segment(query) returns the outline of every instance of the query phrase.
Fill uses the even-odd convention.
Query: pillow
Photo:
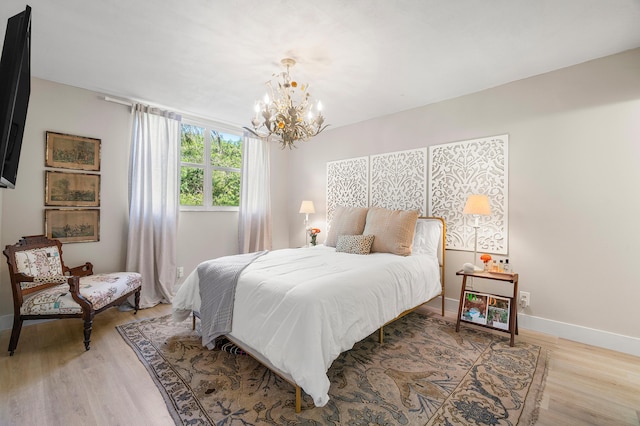
[[[364,234],[371,234],[376,235],[371,248],[371,252],[383,252],[406,256],[411,254],[416,223],[418,216],[418,211],[391,210],[375,207],[371,207],[367,214]]]
[[[336,252],[343,252],[352,254],[356,254],[365,255],[370,253],[371,246],[374,240],[374,235],[341,235],[337,237]]]
[[[442,233],[443,223],[439,220],[419,218],[416,224],[415,235],[413,240],[412,255],[428,255],[436,258],[441,250],[441,242],[440,237]]]
[[[57,246],[46,247],[21,251],[16,251],[15,255],[17,271],[26,275],[34,277],[40,276],[61,275],[63,274],[59,251]]]
[[[337,206],[332,219],[325,243],[326,246],[335,247],[336,245],[338,236],[343,235],[359,235],[363,234],[368,207],[353,207]]]

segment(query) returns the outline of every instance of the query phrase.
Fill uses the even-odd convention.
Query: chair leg
[[[17,346],[18,341],[21,331],[23,321],[19,314],[18,315],[14,315],[14,319],[12,332],[8,349],[9,352],[12,357]]]
[[[135,307],[134,315],[138,313],[137,312],[139,309],[140,293],[140,289],[139,289],[135,292],[134,299]]]
[[[93,315],[89,315],[84,318],[84,341],[85,349],[86,351],[90,350],[90,337],[92,330],[92,325]]]

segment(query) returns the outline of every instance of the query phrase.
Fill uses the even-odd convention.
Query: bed
[[[325,244],[307,248],[272,250],[258,257],[242,270],[237,281],[231,331],[224,336],[295,387],[297,413],[301,408],[301,389],[311,397],[316,406],[324,406],[328,401],[329,382],[327,371],[339,354],[352,348],[355,343],[379,329],[381,344],[384,326],[444,293],[444,246],[446,226],[441,218],[418,218],[416,214],[409,245],[410,255],[399,255],[386,252],[373,252],[367,255],[360,255],[344,250],[344,244],[330,245],[330,234]],[[173,300],[173,313],[175,321],[182,321],[201,310],[200,287],[208,284],[201,282],[197,267],[185,280]],[[210,344],[203,331],[203,344]],[[338,242],[344,241],[345,237],[338,235]],[[444,297],[442,297],[442,315],[444,315]]]

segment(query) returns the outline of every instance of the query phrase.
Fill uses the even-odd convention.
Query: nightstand
[[[518,332],[517,313],[518,274],[487,272],[465,272],[461,270],[455,274],[463,276],[457,320],[456,325],[456,332],[459,332],[461,322],[469,322],[477,325],[510,333],[510,346],[514,346],[515,336]],[[491,293],[483,293],[466,290],[467,277],[473,277],[504,282],[512,285],[512,296],[501,296]],[[500,322],[500,318],[505,316],[508,311],[508,322],[504,324]],[[465,319],[462,319],[463,315],[463,307],[465,310]],[[467,308],[471,308],[472,314],[469,313]],[[496,318],[495,323],[493,318]]]

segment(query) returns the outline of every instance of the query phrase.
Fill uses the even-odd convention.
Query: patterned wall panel
[[[427,169],[427,148],[403,151],[370,156],[370,205],[389,209],[410,210],[418,210],[421,216],[426,215],[427,193],[426,187]]]
[[[444,217],[447,224],[447,249],[474,251],[474,219],[469,215],[462,214],[468,194],[486,194],[489,198],[492,212],[491,216],[480,216],[478,235],[478,251],[499,254],[507,254],[508,230],[508,134],[484,138],[433,146],[429,146],[429,215]]]
[[[369,202],[368,195],[369,173],[369,157],[359,157],[356,158],[331,162],[327,162],[327,223],[330,224],[336,207],[338,205],[354,207],[368,207]]]

